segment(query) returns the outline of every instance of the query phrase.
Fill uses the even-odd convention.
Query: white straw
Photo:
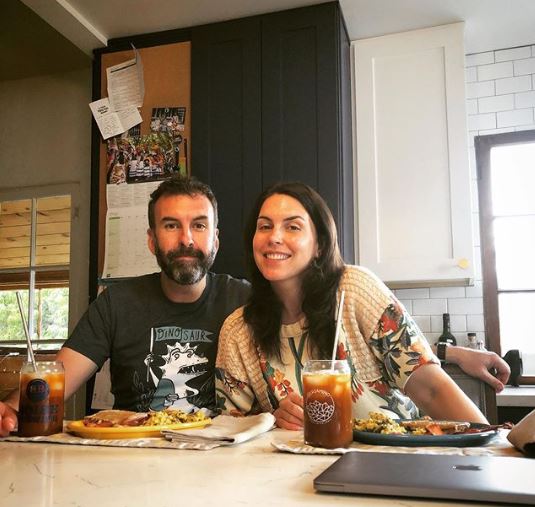
[[[35,372],[37,369],[33,350],[26,320],[24,314],[23,306],[21,297],[19,292],[17,290],[16,294],[23,327],[27,342],[27,348],[28,360],[32,365]]]
[[[342,320],[343,306],[345,294],[345,290],[341,290],[340,300],[337,313],[337,318],[335,335],[333,348],[332,359],[332,368],[334,371],[334,362],[336,359],[336,355],[338,344],[341,325]]]

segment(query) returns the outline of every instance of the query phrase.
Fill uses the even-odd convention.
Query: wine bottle
[[[438,342],[446,343],[450,345],[456,345],[456,339],[453,335],[450,330],[450,317],[449,313],[443,313],[443,328],[442,333],[439,337]]]

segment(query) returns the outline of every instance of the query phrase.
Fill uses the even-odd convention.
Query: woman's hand
[[[482,350],[476,350],[456,346],[447,348],[446,357],[447,361],[458,365],[467,374],[480,379],[493,387],[497,393],[502,392],[510,374],[510,369],[507,363],[499,356],[493,352]],[[491,370],[496,370],[496,375],[491,374]]]
[[[279,406],[273,413],[276,419],[277,426],[284,429],[293,430],[301,430],[303,427],[304,412],[303,414],[303,398],[295,392],[291,392],[284,399],[280,401]]]

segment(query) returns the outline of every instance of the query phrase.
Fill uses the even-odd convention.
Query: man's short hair
[[[203,195],[209,200],[212,205],[214,214],[214,226],[217,227],[218,223],[218,210],[217,201],[211,189],[208,185],[203,183],[192,177],[177,175],[163,181],[152,193],[148,205],[148,219],[150,228],[154,230],[155,226],[154,207],[159,198],[164,196],[187,195],[193,197],[199,195]]]

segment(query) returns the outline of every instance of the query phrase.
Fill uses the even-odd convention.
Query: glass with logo
[[[36,361],[36,368],[29,362],[23,363],[20,374],[20,392],[19,411],[18,434],[25,437],[49,435],[62,432],[63,428],[64,404],[64,387],[65,383],[63,363],[59,361]]]
[[[309,360],[305,365],[302,372],[303,386],[304,420],[304,439],[306,444],[317,447],[329,448],[348,447],[353,440],[352,425],[351,375],[349,366],[346,360]]]

